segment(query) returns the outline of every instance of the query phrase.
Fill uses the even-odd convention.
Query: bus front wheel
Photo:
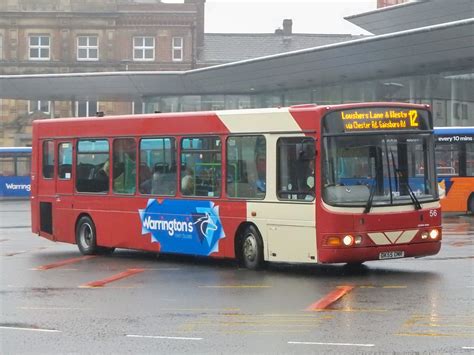
[[[263,244],[262,239],[259,232],[255,226],[251,225],[246,227],[244,231],[241,246],[241,259],[244,266],[248,269],[252,270],[256,270],[262,267],[263,263]]]
[[[468,212],[471,212],[469,213],[474,214],[474,194],[471,194],[468,200]]]
[[[91,218],[87,216],[82,216],[77,224],[76,231],[76,242],[80,251],[84,255],[95,255],[98,251],[95,226]]]

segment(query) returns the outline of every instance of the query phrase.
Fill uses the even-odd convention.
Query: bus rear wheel
[[[262,267],[264,259],[263,258],[263,242],[259,232],[256,227],[250,225],[244,229],[241,245],[241,259],[243,264],[247,269],[254,270],[260,269]]]
[[[76,231],[76,242],[80,251],[84,255],[94,255],[98,253],[98,251],[95,226],[91,218],[87,216],[82,216],[79,220],[77,224]]]

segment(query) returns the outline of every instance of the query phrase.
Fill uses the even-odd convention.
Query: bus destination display
[[[420,129],[420,118],[419,111],[414,109],[386,108],[370,108],[372,109],[344,110],[339,112],[339,117],[343,124],[344,132],[369,131],[386,130],[403,130]]]

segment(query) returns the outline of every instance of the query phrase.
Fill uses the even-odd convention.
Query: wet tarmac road
[[[467,216],[445,216],[443,247],[438,255],[420,259],[408,259],[369,263],[359,269],[349,269],[341,265],[319,266],[271,265],[264,271],[254,272],[238,268],[233,262],[168,256],[120,250],[110,256],[82,257],[75,246],[50,242],[29,232],[29,207],[26,202],[2,201],[0,205],[0,259],[1,279],[0,354],[41,353],[49,354],[128,353],[365,353],[422,352],[447,353],[474,353],[474,218]],[[326,304],[327,308],[319,309],[321,302]]]

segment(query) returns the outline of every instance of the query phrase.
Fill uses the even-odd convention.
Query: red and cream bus
[[[434,140],[431,114],[427,106],[398,103],[362,103],[330,106],[304,105],[281,108],[210,112],[158,114],[91,118],[72,118],[35,121],[33,125],[32,196],[32,232],[54,241],[77,244],[83,254],[107,253],[119,248],[237,259],[250,269],[256,269],[267,261],[317,263],[358,263],[373,260],[434,255],[441,249],[441,218],[434,158]]]

